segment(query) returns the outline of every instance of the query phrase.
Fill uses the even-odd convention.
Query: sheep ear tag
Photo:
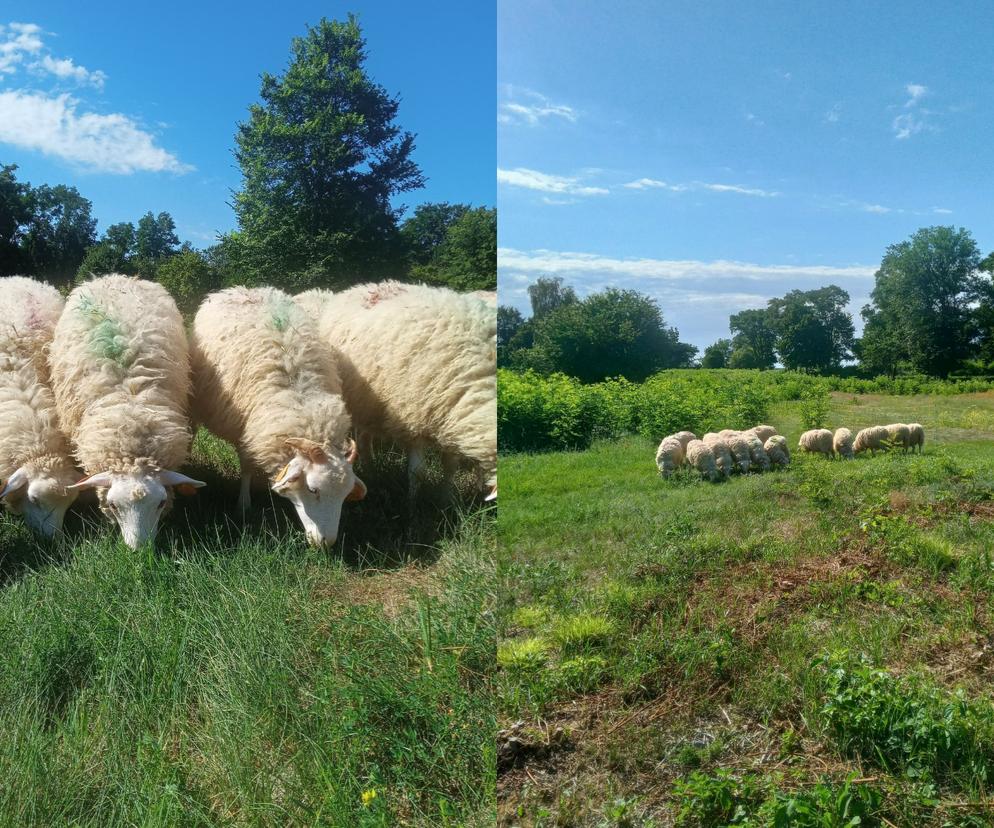
[[[273,485],[278,485],[283,481],[287,474],[289,470],[289,464],[285,464],[280,470],[273,481]]]
[[[346,501],[354,502],[355,501],[359,501],[365,498],[367,493],[367,486],[357,477],[353,488],[349,495],[346,497]]]
[[[197,487],[188,483],[183,483],[174,487],[177,493],[185,497],[195,496],[197,492]]]

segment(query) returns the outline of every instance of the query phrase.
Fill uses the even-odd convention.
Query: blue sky
[[[850,292],[856,325],[884,250],[926,225],[950,224],[970,229],[985,255],[994,249],[994,6],[984,2],[875,4],[853,3],[614,2],[501,0],[498,11],[498,189],[501,301],[528,310],[524,286],[538,275],[560,275],[582,294],[610,285],[641,290],[657,298],[668,322],[699,348],[727,334],[727,315],[745,307],[762,307],[770,296],[836,283]]]
[[[73,184],[92,201],[100,232],[115,221],[136,221],[147,210],[171,212],[181,237],[203,247],[236,223],[227,203],[240,178],[232,154],[236,126],[258,94],[261,72],[282,73],[289,60],[291,39],[322,18],[345,18],[350,10],[359,16],[369,52],[368,69],[375,80],[401,99],[398,124],[418,135],[415,157],[428,179],[427,187],[401,199],[410,206],[429,201],[455,201],[491,205],[495,202],[495,9],[491,3],[434,2],[426,5],[380,0],[348,4],[333,2],[175,2],[166,4],[47,2],[8,2],[0,6],[0,161],[19,164],[18,178],[34,183]]]

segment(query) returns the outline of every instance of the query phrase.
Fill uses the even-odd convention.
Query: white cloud
[[[529,189],[556,194],[583,196],[608,194],[608,189],[581,185],[577,177],[558,176],[520,167],[509,170],[498,168],[497,173],[497,179],[498,183],[514,187]]]
[[[646,258],[631,258],[621,259],[579,252],[563,252],[544,250],[521,251],[513,248],[498,248],[498,266],[503,271],[514,273],[594,274],[666,281],[686,280],[704,282],[718,277],[741,279],[752,282],[793,280],[823,280],[837,278],[872,278],[877,268],[862,265],[836,266],[789,264],[781,265],[766,265],[726,260],[703,261],[697,260],[673,260]]]
[[[841,112],[841,104],[837,103],[832,106],[831,109],[827,111],[824,117],[826,122],[831,123],[836,123],[840,120]]]
[[[42,49],[41,28],[37,24],[13,22],[5,26],[0,23],[0,74],[7,74],[15,72],[18,64],[22,62],[25,54],[36,54]]]
[[[80,65],[76,65],[71,58],[60,59],[54,58],[50,55],[44,55],[40,61],[31,64],[30,68],[38,72],[49,73],[62,80],[70,79],[79,84],[89,84],[101,90],[107,77],[101,70],[91,71]]]
[[[937,207],[934,207],[932,210],[933,213],[938,214],[951,214],[954,212],[950,209]]]
[[[756,126],[760,127],[765,126],[765,122],[753,113],[748,111],[745,116],[746,121]]]
[[[883,214],[892,212],[892,208],[877,204],[864,204],[859,208],[866,212]]]
[[[644,177],[624,184],[625,188],[637,190],[658,189],[663,189],[675,192],[683,192],[698,189],[703,189],[715,192],[727,192],[762,197],[778,197],[782,193],[754,188],[748,188],[734,185],[696,181],[689,184],[671,184],[661,180]]]
[[[689,188],[685,185],[675,185],[659,180],[644,177],[622,185],[626,188],[639,190],[654,189],[664,189],[676,192],[682,192]]]
[[[768,191],[756,188],[747,188],[735,185],[715,183],[695,182],[695,185],[711,191],[720,192],[727,192],[762,197],[778,197],[782,193],[775,191]]]
[[[905,107],[910,107],[917,103],[920,98],[927,94],[928,90],[926,86],[918,84],[906,84],[906,90],[909,96],[909,100],[905,103]]]
[[[103,114],[80,111],[79,102],[67,94],[51,96],[38,92],[15,90],[0,92],[0,142],[50,155],[97,172],[124,174],[143,171],[184,173],[194,168],[183,163],[174,155],[156,145],[154,136],[142,129],[133,119],[119,113]]]
[[[523,124],[534,126],[546,119],[560,119],[570,122],[576,122],[579,114],[569,105],[554,103],[540,93],[531,90],[513,87],[509,85],[504,88],[508,98],[518,98],[518,100],[507,100],[500,103],[498,110],[498,122],[505,124]],[[520,98],[525,98],[527,102],[523,102]]]
[[[919,106],[919,102],[928,92],[928,88],[924,85],[909,83],[905,88],[909,97],[903,106],[906,111],[895,116],[891,126],[897,140],[904,140],[927,129],[931,129],[927,121],[927,117],[932,112]]]

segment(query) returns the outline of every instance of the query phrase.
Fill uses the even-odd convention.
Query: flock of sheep
[[[439,450],[448,483],[462,462],[471,462],[491,497],[496,495],[496,297],[393,282],[361,285],[341,292],[313,291],[294,297],[271,287],[224,289],[205,298],[188,332],[172,298],[158,283],[111,274],[80,285],[65,300],[52,286],[24,277],[0,278],[0,474],[4,478],[0,499],[34,529],[50,537],[59,531],[67,510],[82,490],[96,489],[102,511],[118,524],[124,540],[132,549],[152,539],[176,492],[187,495],[205,484],[179,471],[188,459],[195,424],[235,444],[242,466],[240,509],[249,509],[251,479],[262,474],[273,492],[291,501],[312,544],[334,544],[344,502],[363,499],[367,488],[354,469],[361,450],[367,458],[373,437],[388,439],[406,448],[412,496],[427,448]]]
[[[663,438],[656,452],[656,465],[662,477],[666,478],[685,465],[711,482],[729,478],[734,472],[766,471],[775,466],[786,467],[790,462],[790,454],[785,437],[776,433],[776,429],[768,425],[758,425],[745,431],[728,430],[707,433],[700,440],[691,431],[681,431]],[[802,433],[798,446],[802,451],[850,459],[857,453],[868,450],[873,454],[877,451],[900,447],[904,452],[924,449],[924,427],[915,423],[868,427],[858,432],[854,441],[851,430],[843,427],[833,432],[827,429],[814,429]]]

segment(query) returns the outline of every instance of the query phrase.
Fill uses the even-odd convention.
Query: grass
[[[865,456],[846,462],[796,454],[789,469],[711,484],[682,473],[665,482],[655,473],[653,443],[637,437],[597,442],[586,452],[502,456],[499,558],[501,653],[496,693],[502,735],[499,741],[498,825],[578,825],[985,825],[994,823],[994,803],[988,792],[994,772],[994,691],[994,556],[994,395],[898,396],[834,394],[826,417],[828,427],[916,421],[926,426],[926,454]],[[779,403],[767,419],[795,446],[801,432],[801,402]],[[517,642],[541,642],[541,659],[507,661]]]
[[[74,512],[63,545],[41,543],[6,515],[0,525],[0,824],[33,826],[480,825],[494,822],[494,712],[490,684],[494,661],[493,512],[440,509],[441,495],[429,485],[413,516],[403,504],[406,481],[401,457],[385,452],[373,468],[361,469],[371,490],[367,501],[344,510],[342,545],[329,552],[308,548],[290,510],[262,495],[247,526],[233,520],[238,463],[229,447],[201,432],[196,441],[193,469],[211,484],[167,518],[156,549],[131,553],[89,503]]]

